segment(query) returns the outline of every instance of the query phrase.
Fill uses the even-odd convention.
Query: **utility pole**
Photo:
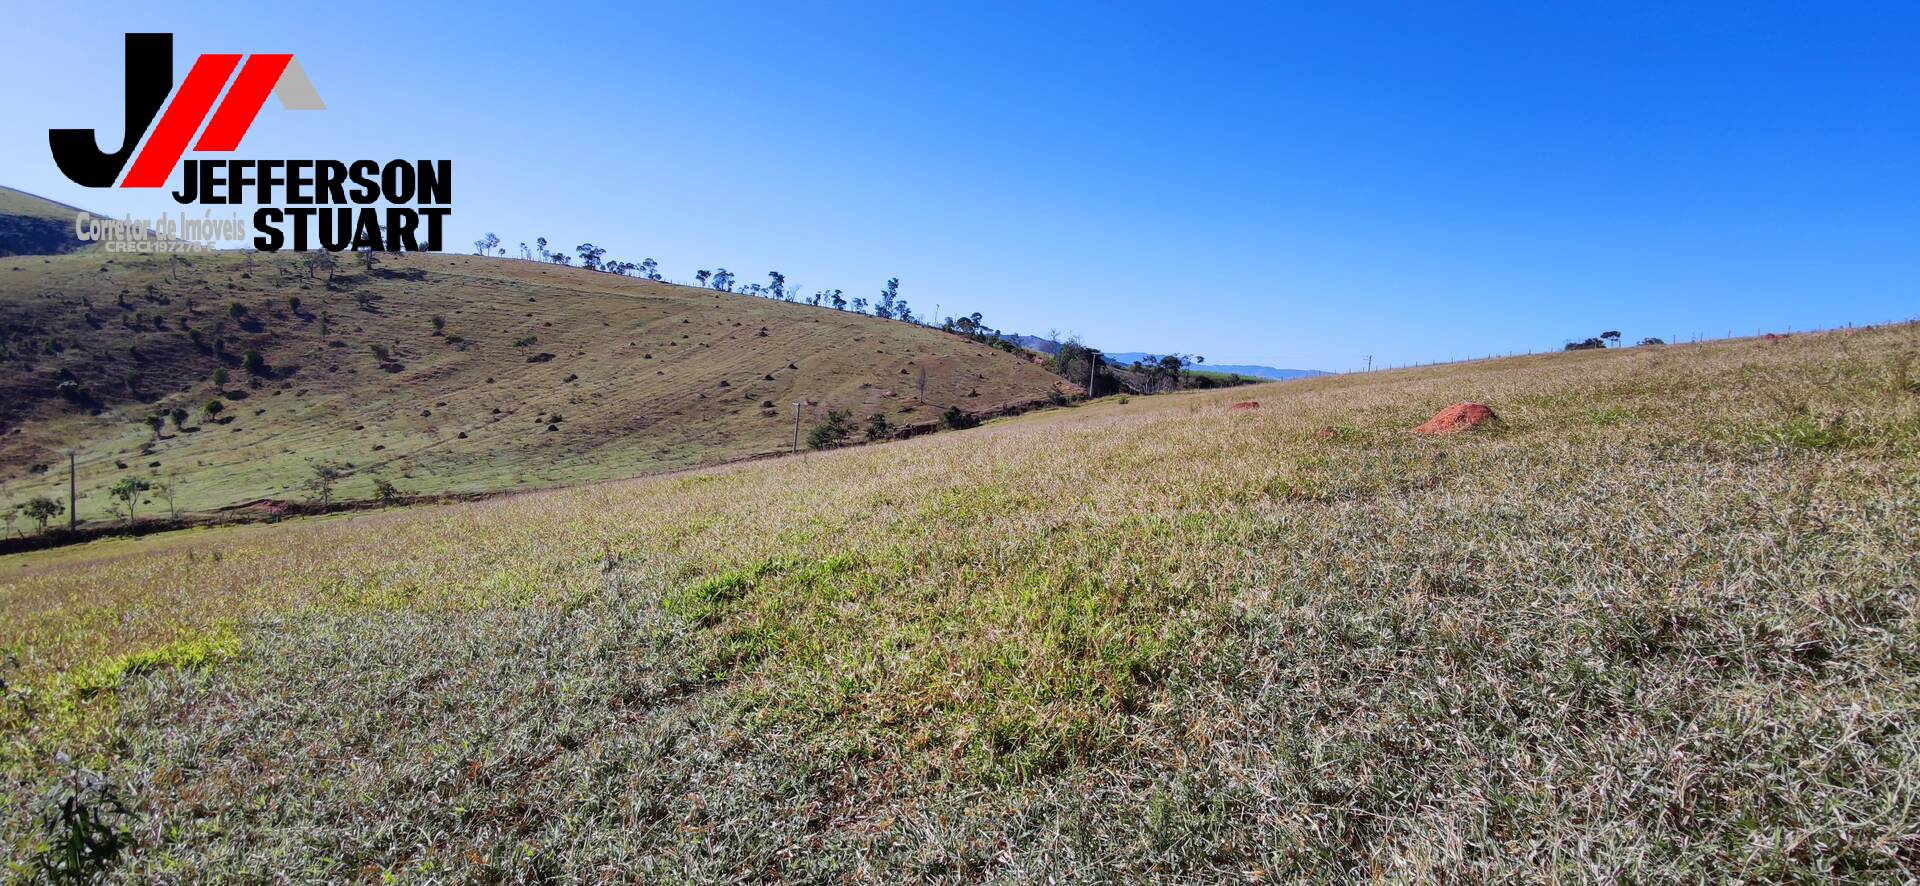
[[[1373,355],[1366,355],[1366,372],[1372,372]]]
[[[70,449],[69,454],[69,528],[71,532],[77,530],[77,472],[75,451]]]
[[[1095,398],[1095,383],[1097,376],[1097,368],[1099,364],[1100,354],[1097,350],[1088,349],[1090,362],[1089,375],[1089,381],[1087,389],[1089,399]]]
[[[800,434],[800,427],[802,403],[796,400],[795,407],[794,434],[792,452],[797,453],[798,449]]]

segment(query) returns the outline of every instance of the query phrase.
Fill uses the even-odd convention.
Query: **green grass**
[[[1920,861],[1920,742],[1910,724],[1920,715],[1920,457],[1912,446],[1920,399],[1901,374],[1920,350],[1912,325],[1795,338],[1520,358],[1088,404],[895,443],[453,505],[127,539],[0,558],[0,641],[17,663],[5,672],[0,828],[30,858],[36,797],[66,752],[104,770],[140,813],[116,879],[1004,879],[1189,880],[1524,879],[1903,881]],[[1500,427],[1434,439],[1409,431],[1440,407],[1465,398],[1493,405]],[[131,656],[230,635],[233,650],[182,666],[121,667]],[[113,693],[60,694],[78,674],[113,673]]]
[[[124,679],[150,673],[163,668],[202,668],[210,666],[237,653],[239,644],[230,633],[223,631],[211,635],[174,640],[155,648],[125,654],[69,672],[69,685],[78,700],[88,700],[102,693],[116,690]]]

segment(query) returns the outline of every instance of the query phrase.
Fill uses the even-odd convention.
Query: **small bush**
[[[819,449],[829,449],[844,445],[851,436],[853,428],[848,414],[838,410],[830,410],[822,423],[814,427],[808,434],[807,443],[810,448]]]
[[[962,410],[957,406],[951,406],[942,414],[942,425],[951,430],[962,430],[974,427],[980,423],[978,419]]]

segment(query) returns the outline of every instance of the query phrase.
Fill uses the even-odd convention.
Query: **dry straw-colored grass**
[[[29,858],[30,797],[66,750],[102,765],[142,809],[122,878],[695,878],[1359,878],[1912,878],[1920,864],[1920,741],[1913,726],[1920,679],[1920,331],[1910,325],[1754,342],[1555,355],[1100,403],[895,444],[459,505],[120,541],[0,559],[0,638],[19,663],[6,674],[7,842]],[[1494,406],[1498,427],[1435,440],[1408,431],[1439,407],[1466,398]]]

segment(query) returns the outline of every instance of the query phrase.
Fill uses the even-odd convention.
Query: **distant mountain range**
[[[1231,374],[1268,379],[1281,380],[1310,377],[1330,374],[1322,370],[1280,368],[1256,365],[1203,363],[1194,365],[1190,368],[1213,373]],[[1125,365],[1161,356],[1142,352],[1108,352],[1103,355],[1109,362]]]
[[[1037,336],[1011,333],[1000,333],[1001,337],[1013,342],[1021,347],[1040,353],[1052,355],[1057,352],[1062,344],[1058,341]]]
[[[1199,364],[1193,367],[1204,371],[1276,380],[1283,380],[1331,374],[1324,371],[1311,369],[1294,369],[1242,364],[1209,364]],[[1061,342],[1037,336],[1005,333],[1004,337],[1027,349],[1048,354],[1058,352]],[[1104,352],[1103,357],[1109,363],[1125,365],[1161,356],[1144,352]]]

